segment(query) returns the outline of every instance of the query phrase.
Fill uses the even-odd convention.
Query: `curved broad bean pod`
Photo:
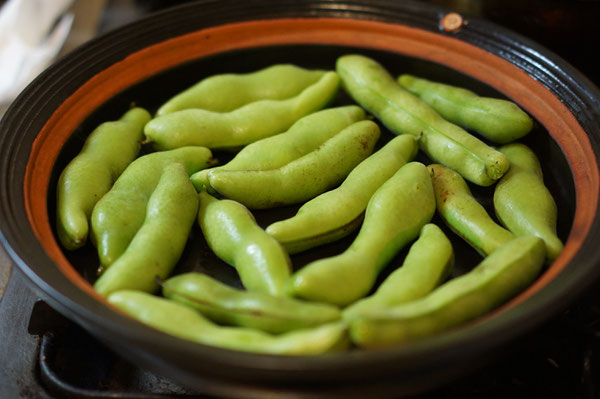
[[[151,120],[145,127],[144,131],[148,142],[152,142],[155,148],[159,150],[164,150],[187,146],[204,146],[210,148],[224,148],[242,146],[273,135],[283,132],[288,129],[299,119],[324,107],[334,98],[339,86],[339,78],[335,72],[328,72],[314,84],[308,87],[299,94],[286,100],[262,100],[251,103],[226,113],[214,112],[201,109],[187,109],[163,115]]]
[[[245,147],[227,164],[213,168],[200,171],[190,177],[197,190],[206,189],[211,189],[208,180],[208,173],[217,170],[267,170],[279,168],[296,159],[309,153],[348,126],[365,118],[365,112],[358,106],[345,106],[319,111],[301,118],[288,131],[252,143]]]
[[[458,173],[441,165],[428,165],[432,177],[438,213],[449,227],[458,235],[466,241],[483,256],[489,255],[499,247],[515,238],[513,234],[493,221],[485,209],[473,196],[466,183]]]
[[[295,96],[307,87],[317,82],[326,72],[322,70],[309,70],[289,64],[278,64],[254,72],[239,74],[228,73],[210,76],[171,98],[156,111],[158,116],[190,108],[198,108],[218,112],[228,112],[250,103],[261,100],[283,100]]]
[[[350,326],[350,333],[353,342],[364,347],[383,347],[406,342],[444,331],[480,316],[504,303],[530,285],[538,275],[544,262],[545,248],[542,240],[533,236],[517,238],[505,244],[485,259],[481,263],[468,273],[453,279],[436,289],[424,298],[390,308],[372,311],[353,321]]]
[[[109,191],[114,182],[138,154],[143,136],[143,127],[151,118],[150,114],[142,108],[133,108],[123,115],[118,121],[106,122],[97,127],[87,139],[82,150],[66,167],[60,175],[57,188],[57,232],[62,245],[70,251],[81,247],[86,243],[89,230],[89,223],[93,209],[98,200]]]
[[[504,146],[499,149],[511,160],[511,169],[497,184],[494,194],[494,207],[499,220],[512,232],[517,236],[534,235],[544,239],[547,251],[547,258],[551,261],[557,258],[563,248],[563,244],[556,234],[557,206],[552,196],[544,184],[542,172],[538,159],[528,147],[522,144],[515,143]]]
[[[281,221],[276,222],[267,227],[266,232],[274,237],[291,253],[295,253],[342,238],[358,228],[368,203],[375,191],[383,184],[401,167],[414,158],[418,150],[416,139],[411,136],[400,136],[393,139],[380,150],[367,158],[354,168],[338,188],[324,193],[303,205],[294,217]]]
[[[156,186],[148,201],[143,223],[122,255],[99,278],[94,285],[94,289],[103,296],[107,296],[113,292],[126,289],[153,292],[159,287],[156,278],[165,279],[169,274],[181,256],[197,214],[198,206],[198,200],[197,193],[189,180],[189,176],[183,165],[176,163],[171,163],[165,167]]]
[[[291,262],[288,255],[280,244],[257,225],[253,215],[240,203],[229,200],[218,200],[205,192],[200,192],[200,205],[198,215],[198,221],[208,245],[218,257],[236,269],[243,285],[247,290],[276,295],[281,295],[285,284],[291,273]]]
[[[342,322],[329,323],[318,327],[289,332],[279,335],[273,335],[260,331],[248,328],[236,327],[223,327],[216,325],[205,318],[198,312],[184,305],[166,299],[153,296],[142,292],[130,291],[120,291],[109,296],[108,301],[119,309],[141,322],[168,334],[194,342],[228,349],[271,354],[288,355],[304,355],[317,354],[345,349],[349,343],[346,324]]]
[[[115,183],[111,190],[97,203],[93,211],[91,220],[93,236],[96,244],[101,265],[105,268],[109,266],[123,253],[138,230],[144,222],[148,200],[156,187],[165,167],[173,163],[179,163],[183,165],[187,173],[191,174],[210,165],[212,161],[211,151],[203,147],[186,147],[174,150],[154,153],[142,156],[130,164]]]
[[[368,204],[363,224],[357,237],[348,249],[340,255],[315,261],[305,266],[292,276],[287,286],[287,293],[292,296],[310,300],[335,304],[341,306],[349,304],[367,294],[372,287],[378,274],[398,252],[409,242],[417,237],[422,227],[429,222],[435,211],[435,201],[432,184],[426,167],[418,162],[412,162],[403,166],[375,192]]]
[[[382,66],[370,58],[358,55],[346,55],[338,59],[336,68],[345,90],[361,105],[371,112],[396,134],[409,134],[422,137],[419,141],[420,148],[433,160],[448,166],[457,171],[466,179],[481,186],[490,186],[509,169],[509,163],[505,156],[459,127],[447,121],[421,100],[402,88]]]
[[[410,75],[405,74],[398,77],[398,83],[407,90],[417,96],[447,120],[458,125],[475,131],[484,137],[497,143],[508,143],[523,137],[529,133],[533,127],[533,119],[513,102],[505,100],[479,96],[471,91],[461,88],[427,80]]]
[[[355,303],[344,310],[343,315],[345,320],[355,319],[373,310],[388,308],[424,297],[433,290],[446,279],[452,270],[454,263],[454,251],[449,240],[439,227],[433,224],[427,224],[421,230],[419,238],[411,247],[402,265],[386,278],[374,294]]]
[[[168,298],[197,310],[205,316],[219,323],[253,328],[272,333],[281,333],[294,330],[313,327],[340,319],[341,313],[337,307],[325,304],[306,302],[284,297],[278,297],[263,293],[239,290],[228,286],[206,275],[195,273],[189,273],[181,275],[174,276],[163,283],[162,288],[163,295]]]
[[[355,166],[370,155],[380,134],[379,127],[374,122],[365,120],[352,124],[311,152],[277,169],[262,171],[232,171],[216,170],[209,173],[209,183],[214,190],[226,197],[239,202],[252,209],[262,209],[302,202],[311,199],[338,184],[348,175]]]

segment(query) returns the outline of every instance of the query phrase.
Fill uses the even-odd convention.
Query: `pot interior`
[[[163,72],[129,88],[109,100],[89,115],[65,143],[50,174],[48,197],[48,212],[51,224],[55,227],[56,187],[58,177],[66,165],[81,149],[88,134],[102,122],[117,119],[133,104],[148,109],[152,114],[167,99],[205,77],[222,73],[241,73],[254,71],[274,64],[291,63],[307,68],[334,69],[336,59],[341,55],[353,53],[363,54],[379,61],[393,74],[409,73],[445,83],[467,88],[483,96],[507,98],[490,86],[448,67],[425,60],[388,52],[340,46],[294,45],[238,50],[215,55],[188,62]],[[521,141],[532,148],[540,159],[544,173],[545,182],[555,199],[559,208],[558,231],[559,236],[565,243],[571,228],[575,210],[575,190],[572,176],[567,160],[557,144],[540,123],[536,123],[534,130]],[[207,245],[197,224],[193,228],[190,240],[174,274],[193,271],[205,273],[236,287],[242,287],[235,270],[215,256]],[[463,274],[481,261],[481,257],[459,237],[448,229],[437,215],[433,221],[445,230],[446,235],[451,239],[456,255],[456,264],[452,276]],[[69,261],[88,282],[94,284],[98,262],[94,246],[88,243],[84,248],[73,252],[65,250],[63,252]],[[356,233],[345,239],[292,256],[292,263],[296,270],[311,261],[340,253],[351,243]],[[263,229],[274,221],[293,216],[298,211],[299,205],[252,212]],[[480,187],[470,183],[470,188],[491,216],[495,218],[492,200],[494,187]],[[401,264],[408,250],[406,247],[386,268],[380,280]],[[355,104],[341,89],[332,106]],[[376,148],[380,147],[395,136],[380,123],[383,132]],[[215,151],[215,155],[223,164],[232,157],[231,153]],[[432,162],[420,152],[417,159],[427,165]],[[151,147],[147,146],[142,149],[142,153],[152,152]]]

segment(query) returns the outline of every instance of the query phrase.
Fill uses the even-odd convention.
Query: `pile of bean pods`
[[[90,241],[97,249],[100,268],[95,290],[121,311],[150,326],[185,339],[230,349],[275,354],[317,354],[356,346],[368,348],[402,344],[455,327],[490,311],[526,288],[563,249],[556,232],[557,207],[545,185],[537,156],[523,144],[512,142],[528,134],[534,125],[530,117],[511,101],[481,97],[470,91],[404,74],[396,79],[380,64],[362,55],[348,55],[338,58],[335,71],[309,70],[284,63],[246,74],[224,74],[208,77],[162,104],[154,118],[144,109],[132,108],[116,121],[103,123],[90,134],[81,152],[69,163],[60,176],[57,191],[57,235],[64,248],[75,251]],[[244,289],[236,289],[199,272],[171,276],[196,221],[213,253],[236,270]],[[431,221],[436,211],[449,228],[469,243],[482,257],[481,262],[468,273],[449,279],[455,263],[451,240]],[[316,260],[294,272],[289,256],[343,238],[358,230],[349,248],[335,256]],[[265,209],[303,203],[296,215],[261,228],[249,209]],[[493,199],[498,225],[471,193],[468,183],[483,186],[495,185]],[[376,287],[379,274],[404,247],[410,248],[402,264]],[[327,108],[341,87],[358,105]],[[379,122],[397,136],[374,152],[380,133]],[[236,152],[231,161],[218,166],[212,150]],[[419,150],[435,163],[427,166],[414,160]],[[143,141],[156,151],[138,157]],[[495,149],[485,141],[503,145]]]

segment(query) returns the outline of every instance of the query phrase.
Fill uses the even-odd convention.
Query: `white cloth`
[[[65,13],[73,0],[8,0],[0,10],[0,104],[11,102],[26,86],[30,82],[49,65],[60,50],[69,33],[73,20],[73,14]]]

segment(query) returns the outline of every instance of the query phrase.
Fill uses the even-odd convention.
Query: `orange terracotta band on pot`
[[[93,111],[115,95],[153,75],[185,62],[206,56],[233,50],[276,45],[309,44],[343,45],[383,50],[420,58],[442,64],[471,76],[495,88],[519,104],[544,125],[563,151],[572,170],[576,191],[576,210],[572,230],[562,254],[535,283],[506,306],[512,306],[536,292],[562,271],[579,249],[590,228],[597,209],[600,186],[597,162],[587,136],[571,113],[548,89],[511,63],[479,48],[448,36],[399,25],[371,21],[329,18],[280,19],[235,23],[201,30],[156,44],[134,53],[94,76],[68,98],[53,114],[34,141],[24,180],[25,204],[28,218],[34,232],[48,254],[71,281],[86,292],[103,301],[67,260],[54,235],[47,211],[48,184],[51,171],[63,144],[75,130]]]

